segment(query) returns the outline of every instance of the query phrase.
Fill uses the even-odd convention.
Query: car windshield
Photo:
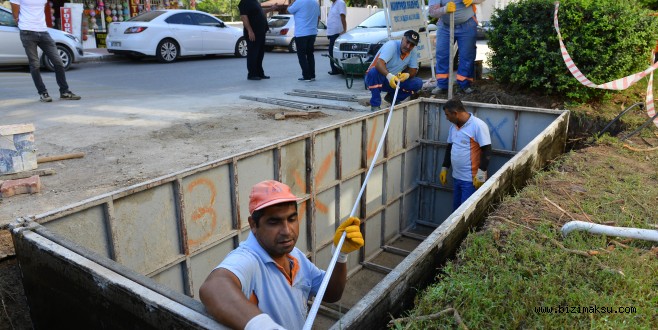
[[[360,24],[359,23],[358,28],[385,28],[387,27],[385,15],[385,11],[379,11],[369,17]]]
[[[137,16],[131,18],[127,21],[138,22],[149,22],[159,16],[165,13],[164,11],[149,11],[151,12],[146,12]]]
[[[268,26],[271,28],[279,28],[285,26],[288,22],[290,18],[285,16],[273,16],[268,22]]]

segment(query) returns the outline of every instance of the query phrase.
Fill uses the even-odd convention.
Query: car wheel
[[[174,40],[170,39],[163,39],[158,45],[156,51],[156,57],[158,61],[165,63],[170,63],[176,60],[179,55],[179,48],[177,44]]]
[[[246,57],[248,52],[247,43],[245,38],[241,37],[237,42],[235,48],[235,56],[238,57]]]
[[[294,37],[288,46],[288,51],[291,53],[296,53],[297,51],[296,43]]]
[[[62,45],[56,45],[57,49],[57,53],[58,53],[63,64],[64,70],[68,70],[73,62],[73,56],[71,51],[66,47]],[[51,71],[55,71],[54,64],[48,58],[44,53],[42,56],[42,62],[47,69]]]

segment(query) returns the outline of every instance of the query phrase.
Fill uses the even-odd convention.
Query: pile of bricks
[[[40,192],[41,188],[41,181],[39,175],[35,175],[30,177],[21,179],[9,180],[0,182],[0,194],[2,198],[4,198],[20,194],[32,194]]]

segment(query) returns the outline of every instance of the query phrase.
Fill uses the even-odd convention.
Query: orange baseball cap
[[[249,196],[249,213],[253,215],[253,212],[275,204],[287,202],[297,201],[301,199],[297,197],[291,192],[291,188],[285,184],[274,180],[266,180],[254,185]]]

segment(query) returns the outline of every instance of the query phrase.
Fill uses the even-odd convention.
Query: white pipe
[[[609,236],[613,236],[630,238],[646,240],[658,242],[658,230],[644,229],[621,227],[616,227],[580,221],[571,221],[564,225],[561,230],[563,236],[567,236],[571,232],[575,230],[583,230],[595,234],[600,234]]]
[[[322,282],[317,294],[316,295],[304,325],[303,330],[311,330],[313,323],[318,311],[332,273],[346,236],[346,232],[343,233],[338,243]],[[390,123],[393,116],[393,109],[397,99],[400,82],[398,82],[395,90],[393,99],[389,109],[388,117],[375,153],[354,205],[350,214],[350,217],[354,216],[357,208],[380,152],[383,146]]]

